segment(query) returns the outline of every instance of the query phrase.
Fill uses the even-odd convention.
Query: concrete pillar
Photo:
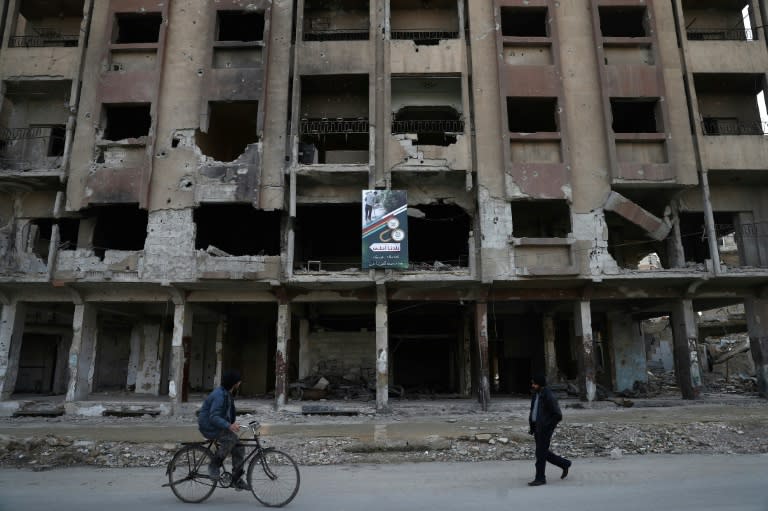
[[[747,321],[751,352],[755,368],[759,393],[763,398],[768,398],[768,300],[762,299],[749,298],[745,302],[745,310]]]
[[[701,374],[698,351],[698,341],[696,320],[691,299],[684,299],[674,304],[670,320],[672,325],[673,339],[673,351],[676,377],[684,399],[694,399],[700,397],[702,386]]]
[[[591,307],[589,301],[579,301],[574,304],[574,322],[576,350],[578,367],[578,375],[581,399],[590,402],[595,401],[596,393],[595,362],[594,344],[591,321]]]
[[[217,325],[215,344],[216,367],[213,384],[213,388],[220,386],[223,368],[223,346],[227,328],[228,325],[226,317],[221,316]]]
[[[288,361],[288,344],[290,339],[291,329],[291,305],[288,301],[281,301],[278,305],[277,334],[277,342],[275,360],[276,365],[275,370],[275,409],[278,410],[285,406],[286,402]]]
[[[479,375],[479,400],[482,406],[483,411],[487,411],[490,397],[489,366],[487,312],[487,302],[477,302],[475,309],[475,322],[477,343],[478,347]]]
[[[636,381],[647,383],[647,369],[645,347],[639,322],[633,320],[629,314],[608,314],[608,337],[611,347],[611,357],[614,391],[632,390]]]
[[[61,336],[57,346],[56,363],[55,368],[53,385],[52,390],[54,394],[65,394],[67,390],[68,380],[68,369],[67,365],[68,357],[72,341],[71,333]]]
[[[388,402],[389,373],[388,344],[388,304],[386,294],[386,287],[383,285],[377,285],[377,300],[375,313],[376,329],[376,402],[377,412],[382,413],[388,413],[390,409]]]
[[[92,390],[93,379],[98,331],[97,324],[97,311],[96,306],[90,303],[85,302],[75,305],[73,324],[73,337],[68,360],[69,374],[68,388],[65,400],[69,402],[82,400],[86,399]]]
[[[310,355],[311,350],[310,341],[310,334],[309,330],[310,324],[308,319],[302,318],[299,322],[299,379],[302,379],[310,375],[312,370],[312,361]]]
[[[0,318],[0,401],[9,399],[14,390],[17,378],[20,354],[26,313],[26,305],[21,302],[11,302],[2,306],[2,312]]]
[[[558,381],[558,372],[557,359],[555,345],[555,324],[554,317],[548,314],[543,317],[543,330],[545,357],[545,375],[548,383],[554,383]]]
[[[126,384],[128,389],[133,388],[135,392],[138,390],[136,385],[137,375],[139,370],[140,356],[142,344],[141,340],[142,336],[143,323],[140,321],[133,324],[130,332],[129,349],[129,357],[128,362]]]
[[[183,301],[176,301],[174,305],[174,321],[171,345],[171,358],[169,370],[168,393],[172,406],[173,414],[180,414],[180,404],[186,401],[188,381],[185,377],[185,367],[188,367],[188,350],[191,343],[191,335],[193,316],[191,305]]]
[[[472,367],[471,344],[471,314],[465,314],[463,324],[463,346],[462,344],[463,365],[462,396],[467,397],[471,396],[472,392]]]
[[[160,394],[160,387],[162,367],[162,354],[160,341],[161,331],[161,325],[158,323],[144,323],[137,325],[132,334],[136,333],[138,344],[136,386],[135,393],[147,394],[156,396]]]

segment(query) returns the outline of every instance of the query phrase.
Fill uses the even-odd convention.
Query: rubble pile
[[[478,418],[466,427],[467,434],[456,438],[429,436],[420,442],[387,441],[362,443],[350,438],[307,437],[303,438],[271,436],[263,438],[265,444],[289,452],[300,465],[325,465],[359,463],[385,463],[443,461],[475,461],[533,459],[535,442],[527,433],[527,427],[503,425],[504,415],[520,425],[523,413],[517,411],[513,418],[507,413],[497,413]],[[566,420],[556,431],[552,446],[554,451],[571,458],[653,454],[729,454],[768,453],[768,437],[760,420],[633,423],[569,423],[566,409]],[[22,437],[0,436],[0,466],[21,467],[42,470],[58,466],[87,465],[110,467],[164,467],[180,444],[173,443],[140,443],[79,440],[66,436],[48,435],[44,437]],[[462,419],[445,417],[444,421],[454,423]],[[354,419],[364,421],[370,418],[363,417]]]

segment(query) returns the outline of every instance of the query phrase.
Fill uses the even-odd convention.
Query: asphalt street
[[[567,480],[559,480],[559,469],[549,468],[547,485],[533,488],[526,486],[533,473],[533,461],[314,466],[301,467],[301,486],[298,496],[286,509],[319,511],[464,510],[509,509],[566,509],[570,511],[618,510],[625,511],[673,510],[678,511],[768,511],[768,455],[677,455],[576,459]],[[168,488],[160,487],[166,481],[163,469],[114,469],[75,467],[36,472],[6,468],[0,469],[0,510],[43,510],[47,511],[88,510],[123,511],[196,509],[237,510],[262,506],[249,493],[217,489],[207,502],[199,505],[185,504],[177,500]]]

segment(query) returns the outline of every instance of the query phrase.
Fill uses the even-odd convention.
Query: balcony
[[[768,135],[768,122],[757,121],[751,122],[745,122],[736,117],[705,117],[701,124],[704,135],[709,136],[747,136],[751,135],[756,136],[761,136]]]

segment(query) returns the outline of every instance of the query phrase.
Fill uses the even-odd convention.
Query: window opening
[[[646,11],[645,7],[611,7],[599,6],[600,29],[603,37],[648,37],[648,32],[646,22]]]
[[[160,30],[162,23],[162,15],[158,12],[140,14],[128,13],[120,13],[116,14],[115,25],[115,30],[113,42],[116,44],[135,44],[158,43],[160,35]]]
[[[548,31],[547,12],[547,8],[531,8],[501,7],[501,28],[503,37],[549,37]]]
[[[458,206],[447,204],[413,205],[424,215],[410,216],[408,220],[409,260],[413,268],[419,270],[445,270],[446,266],[457,267],[469,267],[469,236],[472,220],[465,210]]]
[[[140,209],[134,205],[113,205],[109,206],[98,206],[93,208],[92,216],[96,217],[92,243],[95,254],[103,260],[106,250],[137,251],[143,250],[146,238],[148,221],[147,211]]]
[[[509,132],[516,132],[530,133],[537,132],[559,132],[557,120],[557,98],[523,98],[507,97],[507,113]]]
[[[657,118],[658,100],[611,99],[611,108],[613,121],[612,126],[614,133],[656,133],[661,131]]]
[[[332,41],[355,40],[368,40],[370,23],[369,14],[369,0],[306,0],[304,7],[303,41]]]
[[[360,204],[298,205],[295,227],[296,247],[294,261],[294,269],[332,271],[341,271],[349,269],[361,269]],[[334,242],[329,244],[329,229],[332,229]]]
[[[764,79],[761,75],[747,74],[695,74],[694,79],[699,108],[702,118],[702,129],[704,134],[709,136],[726,135],[768,135],[768,116],[765,109]]]
[[[232,161],[237,159],[246,149],[248,145],[258,142],[258,101],[235,101],[231,102],[209,102],[208,132],[196,131],[196,143],[205,155],[220,161]]]
[[[21,0],[18,4],[18,15],[15,21],[15,31],[9,37],[8,46],[13,48],[30,47],[77,47],[83,10],[83,0],[72,0],[64,2],[52,2],[45,0]]]
[[[740,7],[739,2],[730,3],[726,2],[716,6],[692,1],[684,1],[683,6],[686,19],[690,20],[686,27],[687,39],[693,41],[721,40],[738,41],[750,41],[757,40],[759,31],[753,29],[753,11],[748,2],[740,2],[745,7]]]
[[[566,238],[571,231],[570,205],[564,200],[537,200],[535,201],[516,201],[511,203],[511,207],[513,227],[513,236],[523,238]]]
[[[113,141],[134,138],[138,138],[149,135],[151,125],[150,104],[110,104],[104,105],[105,111],[105,129],[104,138]]]
[[[392,40],[412,40],[418,45],[437,45],[442,40],[459,38],[459,23],[457,5],[456,0],[433,0],[429,2],[414,2],[410,0],[391,0],[390,7],[390,36]]]
[[[301,105],[299,161],[304,164],[367,164],[369,160],[368,75],[337,75],[333,76],[301,77]]]
[[[264,36],[264,30],[265,22],[263,13],[256,12],[234,11],[221,11],[217,12],[218,24],[217,41],[234,41],[249,42],[262,41]]]
[[[608,229],[609,240],[608,251],[619,267],[629,270],[657,270],[669,267],[666,242],[661,242],[651,239],[646,231],[611,211],[605,211],[605,218]]]
[[[203,204],[194,210],[193,217],[196,227],[195,250],[209,250],[213,254],[224,252],[232,256],[253,256],[262,255],[271,256],[280,255],[281,223],[281,212],[258,210],[247,204]]]
[[[464,134],[464,122],[459,113],[453,107],[429,106],[409,106],[402,108],[393,114],[392,127],[392,134],[417,134],[417,145],[447,146],[457,142],[457,134]]]

